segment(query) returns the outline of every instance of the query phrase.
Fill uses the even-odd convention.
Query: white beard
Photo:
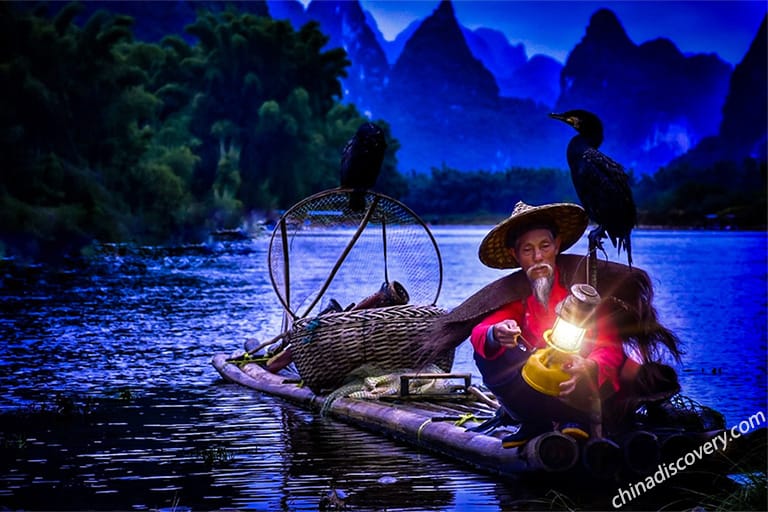
[[[538,270],[543,267],[548,269],[548,272],[546,276],[539,277],[530,281],[533,293],[539,303],[546,309],[548,309],[548,304],[554,281],[554,272],[551,266],[545,263],[542,263],[529,268],[527,272],[529,279],[532,272]]]

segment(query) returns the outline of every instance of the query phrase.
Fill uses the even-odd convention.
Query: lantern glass
[[[551,334],[551,344],[559,350],[566,352],[578,352],[581,348],[582,343],[585,335],[586,330],[565,320],[558,316],[554,324]]]
[[[576,284],[571,287],[571,293],[561,304],[558,310],[556,319],[552,329],[544,331],[543,336],[548,346],[542,350],[535,350],[522,367],[521,374],[526,383],[539,392],[552,396],[558,396],[561,391],[559,385],[572,377],[563,370],[563,363],[569,359],[568,354],[579,353],[587,330],[593,323],[593,315],[600,301],[600,296],[594,288],[585,284]]]

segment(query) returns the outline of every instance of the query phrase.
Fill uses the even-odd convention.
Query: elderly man
[[[622,388],[622,372],[626,366],[625,346],[631,350],[641,363],[653,361],[660,346],[666,346],[674,357],[680,356],[677,337],[657,322],[655,311],[651,305],[652,289],[646,272],[615,263],[601,262],[598,274],[598,288],[603,300],[597,311],[595,325],[582,352],[571,356],[563,368],[571,377],[560,385],[560,394],[556,397],[540,393],[527,384],[521,376],[521,368],[534,349],[545,347],[543,332],[554,324],[558,304],[565,299],[572,284],[586,281],[586,258],[560,254],[580,239],[589,222],[581,206],[566,203],[532,206],[519,201],[511,216],[492,229],[481,243],[479,253],[480,261],[493,268],[520,270],[489,284],[439,320],[422,347],[427,361],[443,350],[454,348],[469,336],[475,351],[475,361],[487,386],[496,396],[505,411],[519,423],[516,431],[502,440],[504,447],[519,446],[539,434],[557,427],[565,434],[581,439],[588,438],[589,415],[582,406],[590,397],[603,399],[616,395]]]
[[[616,328],[604,321],[599,321],[592,346],[587,348],[583,355],[573,354],[562,368],[572,377],[560,385],[560,397],[552,397],[534,390],[522,379],[520,370],[533,349],[546,347],[542,333],[554,325],[557,305],[567,297],[568,289],[562,281],[555,257],[574,244],[582,235],[588,224],[587,215],[580,206],[573,204],[557,204],[534,207],[519,202],[510,217],[490,231],[480,246],[480,260],[492,268],[521,268],[530,283],[532,294],[524,299],[511,301],[487,316],[473,328],[470,339],[475,350],[475,361],[488,387],[492,390],[508,413],[522,422],[517,431],[503,440],[504,447],[518,446],[534,436],[552,429],[552,422],[557,421],[563,433],[579,439],[588,439],[589,418],[585,412],[568,404],[568,400],[583,402],[591,392],[595,380],[598,389],[605,386],[615,393],[619,389],[618,372],[625,358]]]

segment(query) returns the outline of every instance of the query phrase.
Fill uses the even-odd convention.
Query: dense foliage
[[[662,168],[653,175],[645,175],[634,185],[634,191],[641,213],[640,222],[646,225],[765,229],[766,221],[768,185],[765,160],[746,158],[741,162],[715,161],[703,169],[682,162]]]
[[[314,21],[296,30],[287,22],[232,10],[200,13],[184,34],[170,34],[157,44],[133,40],[133,19],[101,10],[78,24],[78,4],[66,5],[53,18],[41,13],[16,11],[7,3],[0,3],[0,254],[25,254],[39,259],[78,251],[92,242],[177,243],[200,240],[212,230],[235,227],[286,208],[310,194],[338,185],[339,153],[364,118],[353,105],[342,103],[341,81],[350,62],[344,49],[326,47],[328,40]],[[397,170],[398,141],[392,138],[386,120],[375,120],[386,130],[389,147],[377,189],[404,201],[418,213],[431,218],[466,220],[479,214],[508,215],[517,199],[536,204],[553,201],[577,201],[567,171],[511,168],[504,172],[433,169],[431,175],[402,176]],[[740,225],[765,225],[766,164],[747,160],[739,164],[717,163],[704,170],[677,165],[638,180],[635,189],[643,220],[655,224],[676,223],[697,224],[714,215]]]
[[[45,257],[76,250],[93,241],[177,242],[195,240],[211,229],[237,226],[245,215],[285,207],[313,192],[337,186],[340,149],[364,120],[354,107],[340,104],[341,80],[349,63],[342,49],[323,49],[328,39],[311,23],[296,31],[287,22],[231,11],[215,14],[204,12],[186,30],[200,41],[193,46],[175,34],[156,44],[132,41],[132,18],[99,11],[80,26],[74,22],[80,7],[70,4],[51,19],[35,13],[20,13],[0,3],[0,238],[6,251]],[[384,169],[394,175],[396,143],[391,143]],[[382,184],[396,190],[404,185],[391,178]]]
[[[512,168],[504,172],[491,172],[485,171],[463,172],[445,167],[438,169],[433,168],[430,175],[412,175],[409,180],[410,190],[406,202],[419,212],[424,212],[433,220],[465,220],[472,216],[492,217],[497,216],[509,216],[516,202],[521,200],[533,205],[554,202],[578,202],[571,180],[569,172],[555,169],[534,169]]]
[[[764,229],[766,224],[766,192],[768,188],[765,162],[746,157],[742,162],[716,161],[707,168],[698,168],[682,162],[660,169],[655,175],[644,175],[639,178],[630,171],[630,181],[638,208],[639,225],[650,226]],[[444,167],[432,170],[431,175],[412,175],[409,180],[410,190],[405,202],[433,221],[465,221],[469,218],[478,217],[486,221],[502,218],[510,214],[516,202],[522,200],[533,205],[551,202],[579,202],[568,171],[553,169],[534,169],[512,168],[504,172],[462,172]]]

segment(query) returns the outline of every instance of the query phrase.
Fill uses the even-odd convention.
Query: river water
[[[210,510],[214,509],[317,510],[323,496],[335,489],[343,493],[354,510],[504,510],[512,508],[560,508],[573,506],[573,495],[549,492],[549,483],[505,481],[306,412],[283,401],[222,381],[210,364],[212,354],[237,350],[247,338],[267,339],[280,332],[282,308],[272,287],[267,260],[270,236],[266,235],[249,240],[176,250],[108,248],[85,265],[55,270],[39,267],[20,269],[5,261],[0,278],[0,411],[3,424],[0,442],[0,508],[39,510]],[[662,320],[685,342],[686,356],[678,367],[684,394],[723,413],[729,426],[766,408],[767,245],[766,232],[637,231],[633,234],[634,264],[649,272],[657,290],[655,303]],[[477,246],[489,227],[434,227],[442,259],[443,279],[438,305],[449,308],[503,272],[483,267],[477,259]],[[454,371],[471,371],[479,383],[468,342],[458,348]],[[604,498],[576,491],[579,508],[610,509]],[[568,252],[584,254],[585,238]]]

